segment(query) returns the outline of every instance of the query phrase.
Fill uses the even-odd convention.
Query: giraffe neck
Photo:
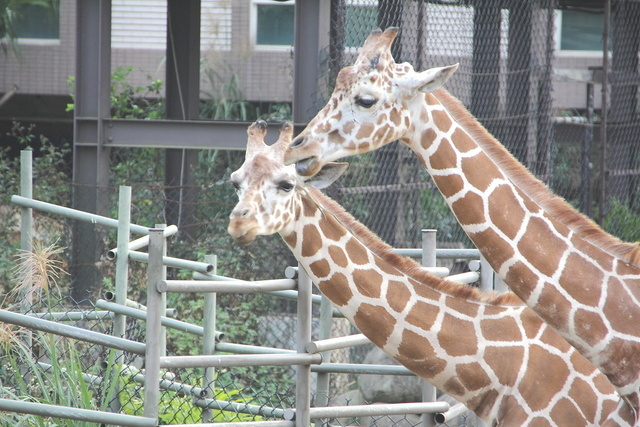
[[[425,273],[417,263],[391,253],[391,249],[321,193],[311,190],[297,199],[295,221],[290,230],[281,235],[312,280],[349,320],[376,345],[419,376],[452,395],[487,421],[499,421],[506,424],[528,424],[540,417],[552,425],[563,425],[563,420],[556,418],[560,412],[589,423],[599,423],[615,409],[617,396],[605,378],[560,337],[511,294],[486,296],[467,286],[450,283]],[[545,366],[544,372],[554,373],[549,378],[548,387],[539,387],[532,385],[540,380],[540,366]],[[571,395],[569,405],[562,410],[552,410],[560,404],[568,404],[560,396]],[[586,383],[587,387],[575,388]]]
[[[636,401],[640,379],[640,330],[636,325],[640,324],[640,265],[634,264],[639,248],[621,242],[603,232],[572,209],[561,198],[549,196],[550,191],[503,149],[499,150],[492,145],[499,145],[453,97],[440,90],[433,94],[426,94],[423,105],[413,116],[413,132],[404,140],[417,155],[434,180],[462,227],[498,274],[523,301],[600,369],[623,394],[633,394]],[[426,114],[430,120],[418,120]]]

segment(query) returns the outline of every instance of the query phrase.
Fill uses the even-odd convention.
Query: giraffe
[[[267,123],[259,121],[249,127],[245,163],[229,177],[240,199],[230,215],[228,232],[239,243],[248,245],[259,235],[279,234],[316,285],[349,320],[378,347],[422,378],[454,397],[492,425],[598,425],[606,421],[614,425],[630,425],[629,416],[615,412],[619,397],[612,383],[513,294],[484,294],[472,287],[443,280],[428,273],[413,260],[399,256],[387,245],[317,189],[330,184],[345,168],[347,164],[328,164],[316,176],[305,182],[300,179],[293,166],[284,166],[283,155],[291,140],[293,128],[291,122],[283,125],[277,142],[271,146],[264,144]]]
[[[640,386],[640,246],[622,242],[608,234],[553,193],[521,164],[452,96],[441,87],[456,69],[457,65],[416,72],[409,63],[396,64],[389,49],[399,30],[391,28],[384,31],[374,30],[365,42],[353,66],[344,68],[338,75],[333,93],[327,104],[294,140],[285,155],[285,164],[296,163],[298,174],[311,176],[325,163],[345,156],[371,151],[398,139],[412,150],[429,173],[464,230],[501,278],[522,300],[606,375],[633,410],[638,414]]]

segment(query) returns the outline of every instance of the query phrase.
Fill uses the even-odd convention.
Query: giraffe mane
[[[457,298],[497,305],[521,306],[525,304],[513,292],[483,292],[474,287],[445,280],[435,276],[426,271],[421,265],[409,257],[401,256],[394,252],[392,247],[382,240],[345,210],[342,206],[318,190],[307,187],[307,193],[320,208],[323,212],[327,212],[332,215],[364,245],[381,258],[399,270],[420,283],[438,290]]]
[[[635,243],[627,243],[605,232],[593,221],[578,211],[562,198],[551,191],[546,184],[539,180],[523,165],[478,122],[462,104],[462,103],[447,91],[441,88],[431,93],[453,117],[474,139],[483,150],[516,186],[530,197],[555,219],[566,226],[583,239],[610,254],[628,263],[635,265],[640,265],[640,246]]]

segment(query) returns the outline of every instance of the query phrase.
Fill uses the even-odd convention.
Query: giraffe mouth
[[[231,237],[238,243],[243,246],[248,246],[254,241],[258,234],[258,226],[252,226],[248,227],[246,226],[242,227],[242,220],[232,219],[228,227],[228,232]]]
[[[304,159],[298,160],[295,165],[297,173],[301,176],[307,177],[312,176],[318,173],[321,169],[322,165],[317,156],[313,156]]]

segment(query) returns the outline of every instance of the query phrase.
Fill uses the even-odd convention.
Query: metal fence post
[[[151,229],[149,233],[149,252],[147,298],[147,313],[145,363],[145,386],[144,417],[157,419],[158,414],[160,367],[160,355],[162,345],[161,334],[161,313],[162,298],[161,294],[157,289],[157,283],[162,280],[164,243],[163,229]]]
[[[116,260],[115,287],[115,303],[125,307],[128,294],[129,247],[130,235],[131,189],[129,186],[120,186],[119,191],[119,205],[118,218],[117,241],[118,256]],[[123,352],[114,350],[112,356],[112,363],[110,367],[112,370],[112,381],[114,382],[113,395],[108,396],[109,402],[109,407],[112,412],[119,412],[121,406],[117,398],[119,391],[119,386],[121,370],[119,366],[124,363],[123,356]],[[126,315],[116,313],[114,316],[113,331],[113,335],[120,338],[125,338],[126,328]]]
[[[216,293],[204,293],[203,333],[203,355],[213,355],[215,352],[216,338]],[[205,394],[202,398],[206,399],[213,399],[215,396],[215,368],[211,367],[206,367],[204,371],[203,390]],[[212,275],[217,273],[217,255],[205,255],[205,262],[213,266]],[[204,408],[202,412],[202,423],[212,422],[212,409]]]
[[[31,199],[33,186],[32,150],[21,150],[20,177],[20,193],[22,197]],[[21,207],[21,250],[25,253],[31,253],[33,250],[32,242],[33,232],[33,212],[31,208],[25,207]],[[29,288],[23,289],[20,294],[20,312],[24,314],[32,310],[33,298],[31,290],[32,282]],[[32,332],[27,330],[22,335],[22,339],[27,348],[31,351],[32,345]],[[24,368],[23,375],[27,375],[28,369]]]
[[[326,296],[322,295],[321,299],[320,308],[319,333],[318,340],[331,338],[331,334],[333,315],[333,307],[330,301]],[[316,406],[321,407],[328,406],[329,400],[330,373],[326,372],[317,372],[316,391]],[[323,357],[323,362],[330,362],[330,354],[328,351],[321,353]],[[319,427],[323,425],[322,420],[317,420],[315,424]]]
[[[301,266],[298,266],[298,293],[296,337],[296,352],[306,354],[306,344],[311,341],[312,299],[312,283],[309,277]],[[301,365],[296,366],[296,418],[295,423],[296,427],[308,427],[310,423],[310,381],[311,369],[310,365]]]
[[[489,291],[494,290],[495,286],[494,279],[494,272],[491,266],[486,258],[482,254],[480,257],[480,289],[484,291]]]
[[[437,230],[433,229],[422,229],[422,265],[426,267],[436,267],[436,238]],[[436,388],[426,381],[422,381],[422,401],[427,402],[436,401]],[[423,414],[421,417],[423,427],[428,427],[435,426],[434,418],[432,414]]]

